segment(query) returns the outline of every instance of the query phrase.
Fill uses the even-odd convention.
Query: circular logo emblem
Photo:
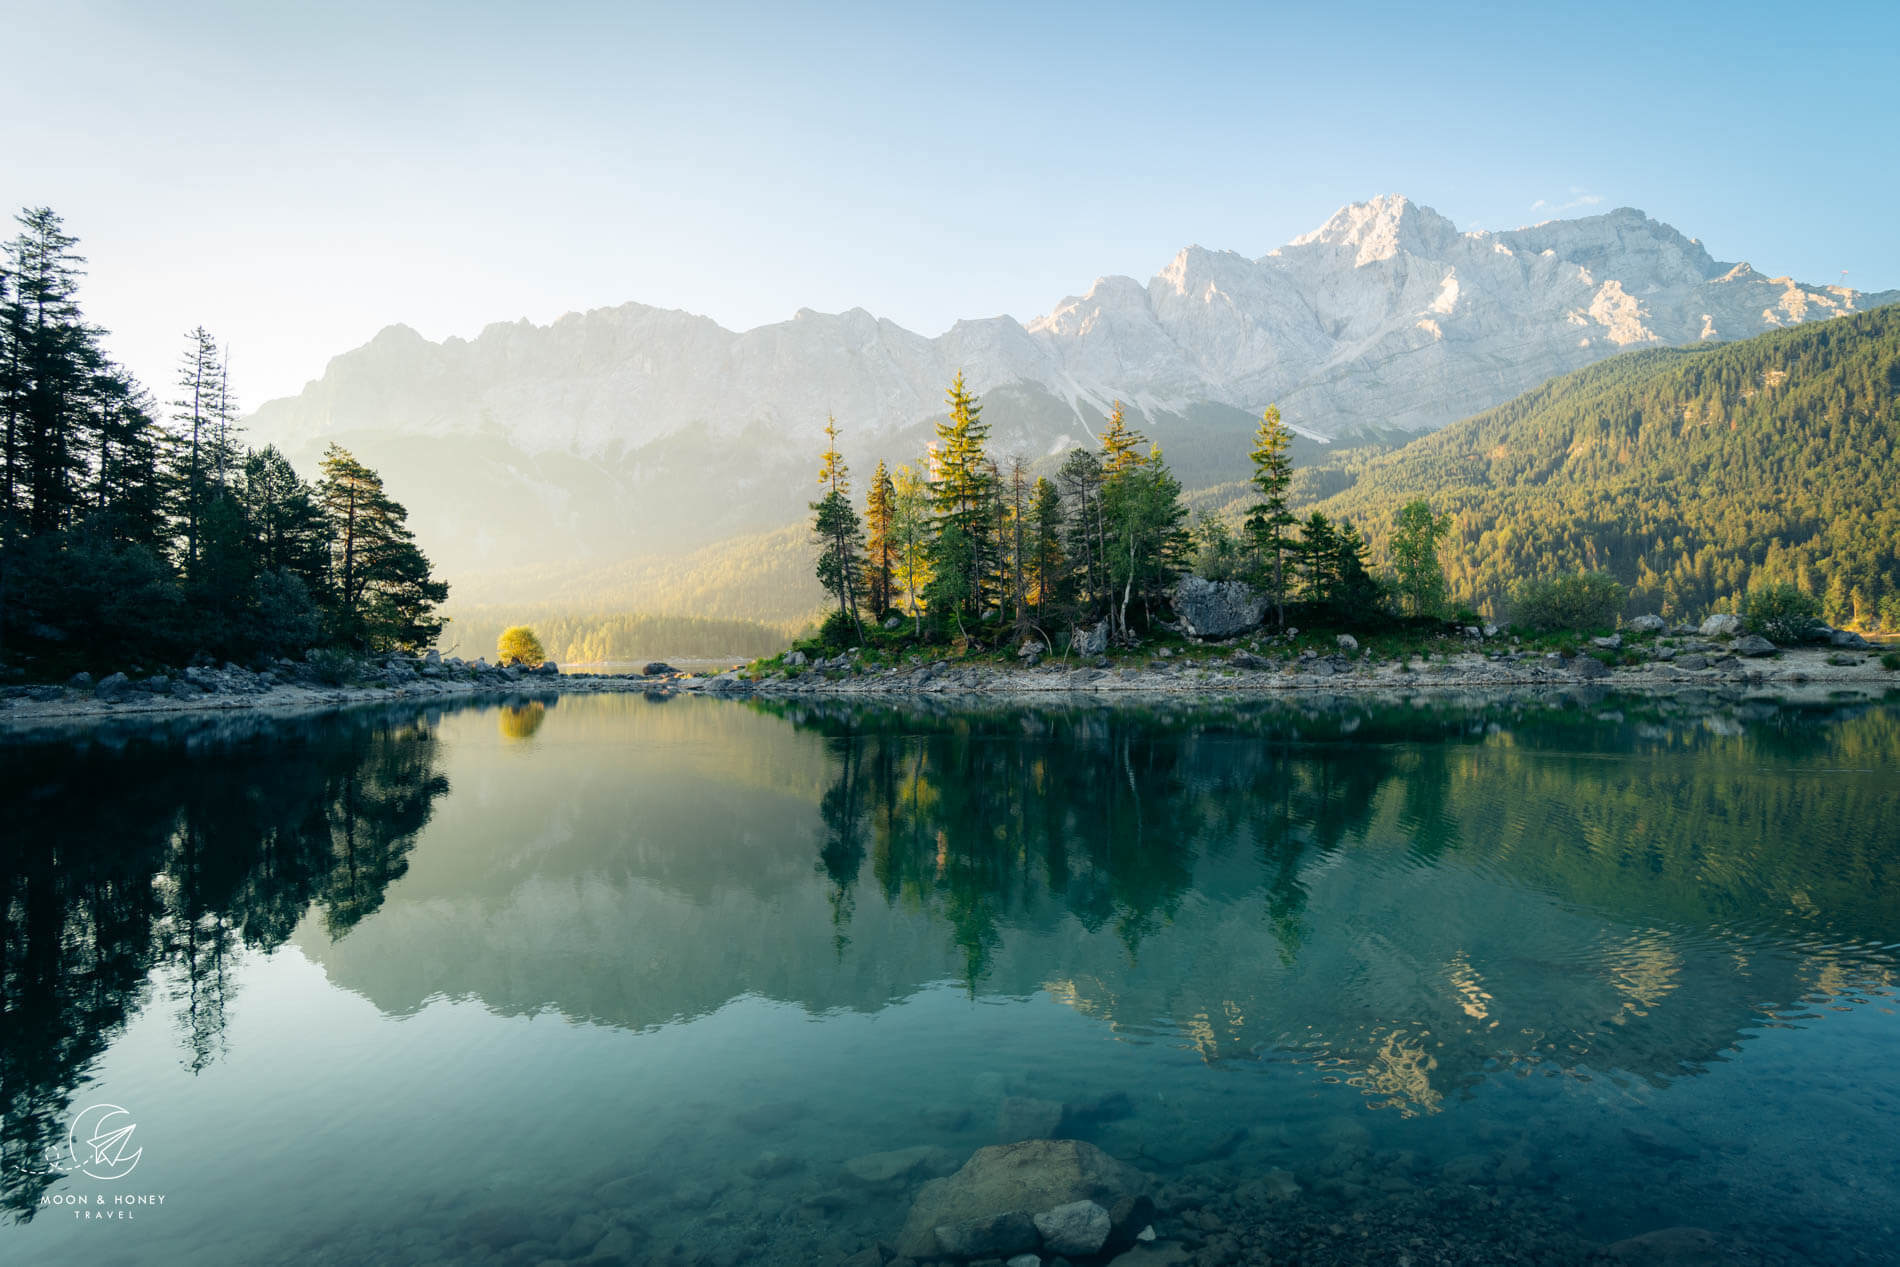
[[[67,1149],[67,1169],[76,1170],[96,1180],[107,1181],[121,1179],[133,1171],[142,1154],[142,1148],[133,1148],[132,1141],[136,1126],[127,1110],[117,1105],[101,1103],[89,1106],[76,1115],[69,1130]]]

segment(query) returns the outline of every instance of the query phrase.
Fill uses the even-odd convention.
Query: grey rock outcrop
[[[1758,658],[1776,654],[1777,648],[1774,643],[1759,635],[1749,634],[1738,639],[1732,646],[1735,653],[1742,656]]]
[[[1171,595],[1174,609],[1185,632],[1195,637],[1230,637],[1257,627],[1263,619],[1268,605],[1267,597],[1242,581],[1214,582],[1189,574],[1178,581]]]
[[[1078,1201],[1091,1201],[1110,1209],[1122,1198],[1147,1191],[1147,1177],[1088,1143],[1075,1140],[1032,1140],[980,1149],[955,1174],[926,1183],[917,1194],[897,1242],[898,1253],[921,1259],[943,1254],[936,1229],[1016,1213],[1034,1231],[1031,1215]],[[1018,1248],[1035,1249],[1035,1240]]]
[[[1112,1225],[1108,1210],[1094,1201],[1086,1200],[1064,1204],[1033,1216],[1034,1226],[1041,1235],[1043,1248],[1054,1254],[1083,1256],[1097,1254],[1108,1240]]]
[[[1106,652],[1110,628],[1105,620],[1090,628],[1078,631],[1074,637],[1073,648],[1077,654],[1084,657],[1097,656]]]
[[[1659,615],[1646,614],[1635,617],[1628,622],[1628,628],[1634,632],[1641,633],[1659,633],[1665,628],[1665,623]]]
[[[1730,613],[1717,613],[1709,616],[1701,623],[1698,633],[1705,637],[1732,638],[1741,634],[1743,626],[1740,616]]]
[[[1844,630],[1835,630],[1830,634],[1828,641],[1830,645],[1836,648],[1851,649],[1867,649],[1872,646],[1867,639],[1858,633]]]

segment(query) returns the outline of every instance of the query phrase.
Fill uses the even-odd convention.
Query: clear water
[[[1900,1016],[1900,707],[1599,699],[854,709],[625,695],[496,707],[362,712],[306,722],[201,721],[6,747],[0,1260],[100,1263],[831,1262],[895,1236],[918,1179],[867,1187],[841,1164],[874,1151],[933,1144],[952,1165],[1037,1114],[1158,1176],[1169,1199],[1157,1231],[1197,1261],[1586,1261],[1594,1249],[1666,1227],[1706,1228],[1733,1262],[1900,1262]],[[59,1170],[76,1113],[121,1105],[141,1154],[118,1180]],[[1299,1186],[1268,1213],[1245,1196],[1270,1171]]]

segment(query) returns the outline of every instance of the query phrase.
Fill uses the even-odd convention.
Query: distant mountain
[[[930,339],[863,312],[799,313],[790,321],[735,334],[702,317],[635,304],[564,317],[550,326],[492,325],[474,339],[433,343],[399,325],[339,358],[297,397],[266,403],[249,421],[254,438],[278,443],[306,465],[332,439],[381,468],[410,507],[423,543],[451,576],[560,558],[608,559],[673,550],[782,524],[802,510],[814,441],[829,413],[840,419],[851,458],[906,457],[920,449],[949,377],[961,368],[986,399],[997,451],[1035,457],[1087,441],[1111,401],[1128,401],[1191,487],[1225,479],[1260,407],[1277,401],[1290,424],[1315,438],[1434,428],[1508,399],[1550,377],[1628,348],[1738,338],[1900,299],[1761,276],[1745,264],[1718,263],[1694,240],[1631,209],[1503,232],[1462,232],[1430,209],[1393,195],[1343,208],[1318,230],[1258,259],[1188,247],[1147,284],[1110,276],[1025,326],[1008,317],[962,322]]]
[[[1456,518],[1446,558],[1455,599],[1503,613],[1511,583],[1524,577],[1603,567],[1631,586],[1630,613],[1696,614],[1733,607],[1755,579],[1793,580],[1825,600],[1830,620],[1871,619],[1873,605],[1900,586],[1900,306],[1730,344],[1644,351],[1577,371],[1383,456],[1306,474],[1310,488],[1331,492],[1316,508],[1367,527],[1378,551],[1397,507],[1419,496]]]

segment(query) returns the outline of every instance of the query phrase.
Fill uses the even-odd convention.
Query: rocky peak
[[[1354,249],[1354,266],[1394,257],[1401,252],[1429,256],[1440,255],[1449,244],[1461,236],[1453,223],[1435,211],[1395,193],[1342,207],[1321,228],[1292,240],[1290,247],[1321,245]]]

